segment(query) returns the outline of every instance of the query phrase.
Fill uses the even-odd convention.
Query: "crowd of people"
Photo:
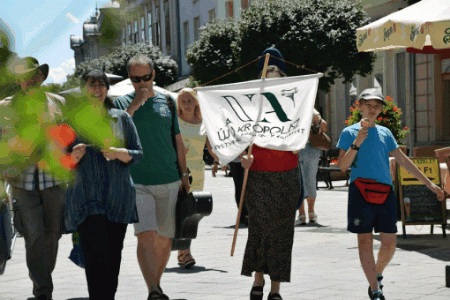
[[[118,284],[124,237],[128,224],[133,224],[137,242],[137,259],[148,289],[148,300],[169,299],[161,287],[161,279],[169,259],[176,228],[176,204],[179,191],[203,191],[205,166],[203,160],[203,147],[211,148],[202,123],[202,117],[195,91],[187,88],[180,91],[176,100],[153,89],[155,74],[153,62],[145,55],[137,55],[128,60],[126,68],[134,88],[133,92],[115,99],[108,98],[109,80],[103,71],[94,69],[86,71],[81,80],[81,93],[96,110],[103,113],[102,124],[110,133],[106,139],[100,142],[63,115],[66,98],[46,92],[46,113],[55,124],[67,123],[75,133],[75,138],[59,149],[70,159],[67,171],[74,175],[66,182],[45,171],[40,165],[32,164],[15,177],[2,176],[14,189],[15,226],[25,239],[27,265],[35,299],[42,300],[52,299],[52,272],[55,266],[59,239],[63,233],[78,232],[84,257],[87,286],[90,299],[114,299]],[[234,182],[236,203],[240,201],[244,170],[249,170],[241,220],[248,228],[248,238],[244,254],[241,275],[255,277],[250,292],[250,300],[263,300],[264,274],[272,280],[268,300],[281,300],[280,283],[290,281],[294,225],[306,225],[305,198],[308,206],[308,222],[318,222],[314,207],[316,196],[316,175],[320,151],[308,144],[298,152],[273,150],[255,145],[243,152],[230,164]],[[383,300],[382,273],[394,254],[397,216],[397,206],[389,169],[389,153],[402,166],[443,199],[443,191],[429,180],[400,150],[391,132],[387,128],[374,124],[386,103],[380,91],[367,88],[359,97],[361,111],[364,121],[343,129],[336,147],[340,148],[339,166],[343,171],[352,168],[348,197],[348,230],[357,234],[361,264],[369,284],[369,299]],[[25,95],[29,89],[39,87],[48,75],[48,64],[40,65],[35,58],[23,58],[19,62],[17,81]],[[271,54],[266,74],[267,78],[286,76],[281,53],[273,47],[263,52]],[[191,268],[196,262],[189,248],[178,251],[178,264],[185,268]],[[311,124],[326,132],[329,126],[315,110]],[[381,246],[376,262],[373,253],[373,230],[380,232]],[[8,108],[21,109],[15,103],[18,97],[13,96],[0,101],[0,109]],[[214,158],[213,175],[218,171],[219,158],[212,152]],[[194,181],[189,182],[189,171]],[[296,221],[297,208],[300,215]]]

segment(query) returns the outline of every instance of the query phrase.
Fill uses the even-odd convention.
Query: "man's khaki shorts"
[[[177,181],[168,184],[154,185],[147,185],[135,184],[136,192],[136,205],[139,219],[139,223],[134,223],[135,235],[146,231],[157,230],[157,234],[169,238],[174,238],[176,225],[176,204],[178,195],[178,191],[182,181]]]

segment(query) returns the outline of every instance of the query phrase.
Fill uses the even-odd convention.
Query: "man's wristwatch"
[[[351,147],[351,149],[358,151],[360,148],[361,147],[358,147],[354,144],[352,142]]]
[[[184,177],[189,177],[189,173],[182,173],[181,176]]]

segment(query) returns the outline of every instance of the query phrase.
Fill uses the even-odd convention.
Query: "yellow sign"
[[[411,159],[415,164],[431,181],[437,185],[440,185],[439,168],[439,164],[438,159],[431,158],[427,159],[413,158],[415,159]],[[400,185],[420,185],[424,184],[416,178],[401,167],[399,168],[400,180]]]

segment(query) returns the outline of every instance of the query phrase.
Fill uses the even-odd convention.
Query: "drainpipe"
[[[410,151],[408,156],[412,157],[413,155],[413,149],[415,145],[416,133],[415,113],[416,107],[416,80],[415,76],[416,72],[416,66],[415,62],[416,58],[416,54],[414,53],[410,53],[409,68],[410,87],[412,91],[410,94],[412,95],[412,107],[410,111],[411,126],[410,127],[411,136],[409,146]]]
[[[178,57],[178,64],[179,68],[178,72],[179,72],[178,76],[179,78],[182,73],[183,75],[182,63],[181,38],[180,33],[181,35],[180,25],[181,27],[180,12],[180,0],[176,0],[176,4],[177,20],[177,39],[178,49],[177,53]]]

